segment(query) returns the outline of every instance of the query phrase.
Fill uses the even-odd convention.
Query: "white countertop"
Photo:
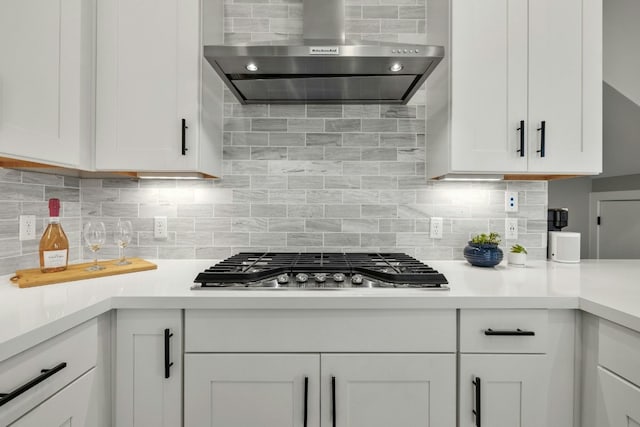
[[[302,308],[311,309],[334,308],[352,309],[413,308],[451,309],[460,308],[551,308],[580,309],[640,331],[640,260],[584,260],[579,264],[561,264],[549,262],[532,262],[525,268],[502,265],[490,269],[473,267],[464,261],[425,261],[446,276],[450,283],[450,291],[437,291],[402,289],[379,289],[320,291],[231,291],[191,290],[192,281],[199,271],[216,263],[211,260],[152,260],[159,265],[157,270],[23,289],[11,284],[9,275],[0,277],[0,361],[111,309],[126,308],[151,308],[211,309],[254,308],[273,309]]]

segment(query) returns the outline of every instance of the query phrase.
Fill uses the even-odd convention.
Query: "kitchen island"
[[[206,260],[157,260],[157,270],[26,289],[16,288],[5,275],[0,291],[3,309],[0,315],[0,360],[13,360],[76,330],[87,335],[87,347],[98,345],[98,352],[85,356],[108,390],[112,381],[117,391],[115,425],[131,425],[122,420],[133,419],[133,395],[151,396],[159,390],[181,403],[184,384],[185,425],[215,424],[207,400],[200,400],[208,391],[212,380],[228,374],[227,384],[252,384],[268,372],[284,376],[275,382],[293,381],[295,393],[302,392],[300,378],[311,378],[310,425],[325,425],[335,395],[320,372],[338,372],[338,395],[347,396],[347,389],[385,371],[389,377],[378,381],[399,383],[411,388],[414,375],[440,391],[429,394],[432,420],[452,426],[457,382],[460,393],[460,426],[474,421],[472,393],[466,393],[467,378],[523,383],[520,412],[534,425],[544,425],[547,415],[566,427],[579,421],[580,399],[595,407],[586,384],[593,382],[598,360],[587,353],[581,362],[582,348],[599,349],[593,318],[640,332],[640,261],[585,261],[576,265],[532,261],[525,269],[503,265],[488,269],[469,266],[465,261],[432,261],[427,263],[448,277],[450,290],[401,289],[297,290],[190,290],[195,275],[215,262]],[[160,418],[171,425],[182,422],[182,404],[165,405]],[[143,389],[132,378],[142,372],[134,360],[126,359],[134,350],[149,361]],[[496,324],[501,329],[533,332],[531,337],[490,337]],[[609,387],[620,387],[630,370],[623,363]],[[346,405],[366,418],[368,413],[355,402],[340,401]],[[422,419],[420,412],[405,411],[407,424]],[[510,392],[493,390],[489,400],[510,398]],[[103,425],[109,425],[110,404],[101,409]],[[244,412],[231,405],[221,419]],[[153,356],[164,369],[165,377],[156,374]],[[147,354],[141,344],[149,338],[154,343]],[[281,415],[286,416],[301,410],[284,407]],[[260,372],[246,372],[246,366],[260,367]],[[72,384],[80,391],[82,376]],[[157,355],[164,341],[165,358]]]

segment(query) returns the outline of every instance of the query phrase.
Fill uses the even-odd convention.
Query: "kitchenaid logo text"
[[[309,50],[309,54],[314,55],[339,55],[340,53],[339,51],[339,47],[310,47]]]

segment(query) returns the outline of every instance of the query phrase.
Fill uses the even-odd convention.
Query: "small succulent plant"
[[[473,236],[470,243],[479,244],[493,244],[498,245],[501,241],[500,234],[491,231],[488,235],[484,233]]]
[[[527,254],[527,249],[519,244],[516,244],[511,247],[510,252],[515,253],[522,253]]]

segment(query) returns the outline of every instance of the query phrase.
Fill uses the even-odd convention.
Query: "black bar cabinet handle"
[[[168,328],[164,330],[164,357],[165,379],[168,379],[170,376],[170,367],[173,366],[173,362],[170,362],[170,339],[173,335]]]
[[[50,369],[45,369],[41,370],[41,374],[35,378],[20,386],[12,391],[8,393],[0,393],[0,406],[5,404],[16,398],[27,391],[60,371],[67,367],[67,362],[63,362]]]
[[[535,336],[535,331],[528,331],[518,328],[515,330],[494,330],[490,328],[484,331],[484,334],[488,336]]]
[[[188,127],[186,124],[186,119],[183,118],[181,121],[182,125],[182,155],[186,155],[186,152],[189,150],[186,146],[186,129],[187,131]]]
[[[333,427],[337,427],[336,412],[336,377],[332,375],[332,413]]]
[[[475,409],[472,410],[472,413],[475,415],[476,427],[481,427],[481,381],[480,377],[475,377],[472,383],[475,387]]]
[[[525,146],[525,121],[521,119],[520,123],[520,127],[516,129],[520,132],[520,148],[516,151],[520,154],[520,158],[525,156],[524,144]]]
[[[304,414],[303,427],[307,427],[308,409],[308,388],[309,378],[305,376],[304,387]]]
[[[540,149],[536,152],[540,153],[540,157],[545,157],[545,146],[546,126],[546,121],[541,121],[541,126],[537,130],[541,132],[540,141]]]

